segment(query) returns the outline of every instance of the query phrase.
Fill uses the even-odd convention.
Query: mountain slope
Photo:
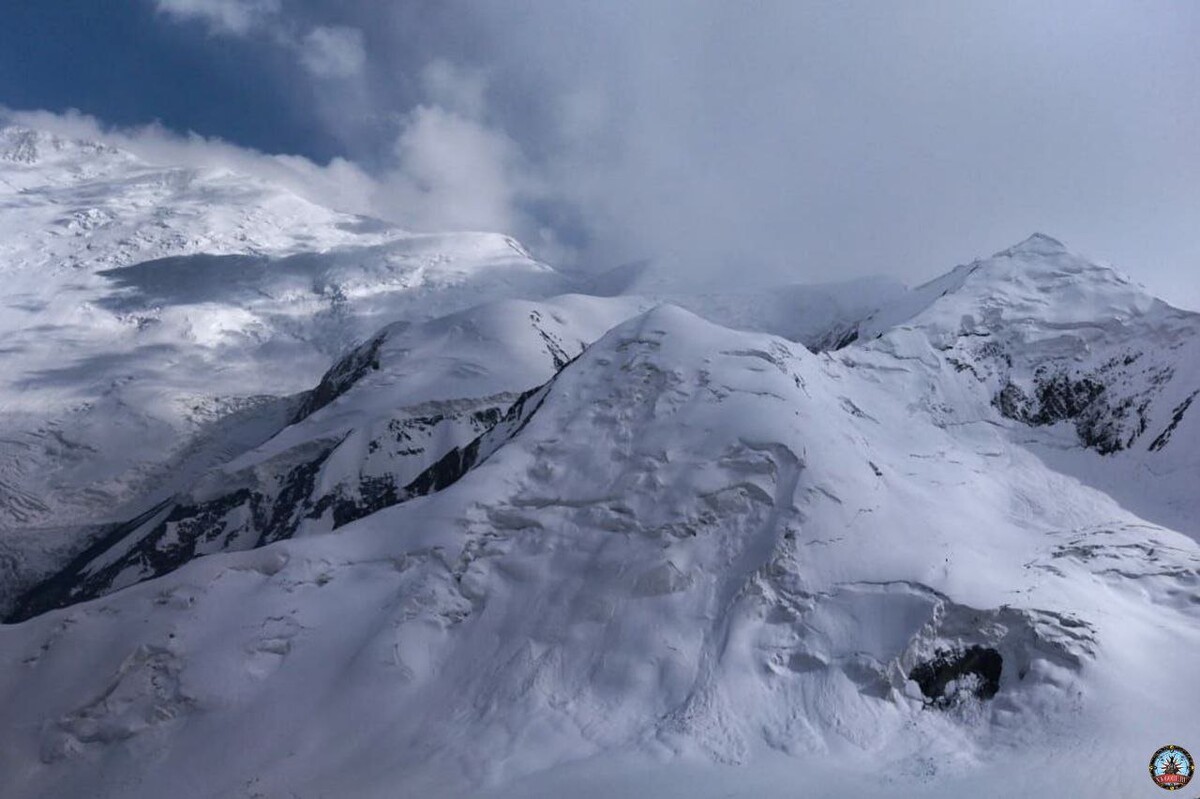
[[[106,146],[9,126],[0,128],[0,313],[0,563],[4,593],[57,563],[94,532],[141,512],[191,483],[203,472],[270,438],[296,414],[297,394],[312,388],[332,361],[394,320],[423,321],[508,295],[535,298],[564,292],[570,283],[505,236],[486,234],[412,235],[373,220],[330,211],[267,183],[223,170],[153,165]]]
[[[309,204],[275,186],[227,172],[152,165],[102,145],[0,127],[0,366],[0,606],[16,601],[0,636],[0,794],[6,797],[451,796],[763,796],[828,795],[1036,797],[1079,795],[1134,795],[1146,789],[1145,758],[1165,741],[1187,742],[1200,701],[1186,691],[1200,639],[1198,316],[1157,302],[1113,270],[1087,262],[1043,234],[910,290],[883,280],[733,293],[653,291],[640,264],[592,280],[593,291],[614,296],[637,286],[655,297],[562,295],[573,284],[501,235],[415,235]]]
[[[916,796],[944,782],[991,774],[977,795],[1005,796],[1014,756],[1027,765],[1069,757],[1083,790],[1133,791],[1145,773],[1116,766],[1147,737],[1183,735],[1180,698],[1146,694],[1139,681],[1171,685],[1187,672],[1196,630],[1197,545],[1138,519],[1101,494],[1047,468],[997,428],[955,430],[895,402],[876,369],[811,354],[783,340],[719,328],[677,309],[661,308],[616,327],[557,374],[520,427],[506,433],[491,456],[440,492],[377,512],[330,534],[283,542],[252,552],[201,559],[163,578],[1,630],[6,721],[2,735],[6,794],[70,793],[86,784],[98,795],[229,794],[241,790],[370,796],[433,790],[442,795],[505,782],[577,759],[674,755],[676,763],[744,763],[788,752],[800,774],[829,758],[870,757],[877,767],[859,778],[867,788]],[[1025,779],[1026,794],[1056,796],[1059,786]]]
[[[545,302],[501,301],[422,324],[397,323],[383,330],[335,365],[316,388],[303,398],[292,424],[267,441],[199,478],[193,487],[112,528],[58,572],[39,583],[17,601],[7,620],[20,620],[55,607],[95,597],[134,582],[163,574],[200,555],[249,548],[292,536],[324,532],[452,482],[445,474],[457,452],[518,407],[527,393],[542,384],[590,342],[646,304],[636,299],[568,296]]]
[[[1143,517],[1200,538],[1200,495],[1194,490],[1200,470],[1200,416],[1188,413],[1200,387],[1194,364],[1200,363],[1200,314],[1176,309],[1154,298],[1114,270],[1091,263],[1067,251],[1060,242],[1039,234],[986,260],[963,266],[922,287],[858,326],[865,344],[838,353],[846,360],[870,362],[875,353],[885,355],[882,368],[891,369],[897,358],[904,363],[903,396],[929,410],[944,425],[1000,425],[1048,464],[1102,490]]]

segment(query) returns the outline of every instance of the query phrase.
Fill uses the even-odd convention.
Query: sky
[[[9,5],[0,28],[0,104],[44,125],[107,138],[157,157],[223,163],[287,180],[307,196],[416,229],[486,229],[512,233],[544,259],[563,268],[599,271],[635,261],[651,261],[660,274],[694,285],[829,281],[881,273],[913,284],[1042,231],[1100,262],[1111,263],[1174,304],[1200,310],[1200,3],[1146,0],[830,2],[689,0],[502,0],[121,0],[42,0]]]

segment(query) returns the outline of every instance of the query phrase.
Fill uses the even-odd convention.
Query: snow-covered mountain
[[[612,326],[646,308],[648,302],[634,298],[601,299],[570,295],[540,303],[512,300],[492,303],[425,323],[390,325],[341,359],[312,391],[300,396],[291,424],[271,439],[203,475],[194,485],[104,532],[63,570],[23,598],[14,614],[18,618],[100,594],[173,569],[200,554],[259,546],[282,538],[328,531],[405,499],[445,486],[464,466],[452,454],[498,423],[530,387],[536,388]]]
[[[36,553],[73,552],[81,525],[95,530],[144,510],[147,496],[163,499],[202,473],[275,434],[296,411],[295,395],[311,388],[336,357],[393,319],[426,320],[505,296],[539,297],[562,293],[569,283],[554,270],[531,259],[513,239],[493,234],[410,235],[373,220],[329,211],[270,184],[223,170],[152,165],[112,148],[12,126],[0,128],[0,381],[0,573],[7,587],[49,567]]]
[[[1200,539],[1200,422],[1186,414],[1200,390],[1200,315],[1158,301],[1115,271],[1072,255],[1060,242],[1040,234],[985,260],[959,267],[871,316],[857,327],[866,351],[892,356],[884,362],[905,361],[908,402],[920,402],[941,425],[1002,424],[1010,427],[1016,440],[1054,468],[1098,488],[1143,517]],[[946,380],[949,366],[961,380]]]
[[[1149,788],[1144,763],[1162,743],[1188,743],[1200,702],[1184,690],[1200,640],[1200,424],[1191,404],[1200,390],[1200,316],[1170,307],[1042,234],[909,291],[881,281],[735,295],[590,296],[501,236],[416,237],[331,213],[237,176],[199,175],[155,201],[161,210],[187,205],[198,182],[258,187],[199,201],[187,223],[194,249],[131,262],[97,238],[105,263],[36,267],[89,297],[87,314],[69,304],[0,315],[30,341],[44,318],[76,362],[102,357],[37,403],[4,386],[4,441],[85,440],[90,451],[45,443],[34,460],[6,443],[10,552],[26,558],[51,518],[69,540],[9,593],[9,624],[0,627],[0,793],[11,796],[819,796],[854,790],[870,796],[1061,796],[1066,767],[1072,794],[1134,795]],[[130,214],[129,173],[165,173],[105,148],[8,130],[15,219],[61,189],[95,182],[96,206]],[[164,409],[180,397],[220,396],[248,404],[211,405],[209,427],[186,427]],[[144,454],[122,419],[167,419],[172,451]],[[77,524],[63,472],[81,492],[109,491],[98,531]],[[151,296],[160,320],[105,341],[95,331]],[[320,280],[335,282],[347,297],[337,324],[322,315]],[[138,369],[107,406],[94,371]],[[201,317],[240,320],[214,339],[183,335]],[[29,373],[51,356],[30,346],[3,355]],[[110,439],[86,439],[65,397],[93,403],[80,412]],[[235,216],[262,250],[221,242]],[[41,296],[26,255],[3,264]],[[271,207],[304,217],[273,228]],[[141,336],[185,354],[157,355]],[[136,457],[140,483],[120,467]]]

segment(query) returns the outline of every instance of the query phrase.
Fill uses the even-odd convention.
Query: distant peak
[[[31,129],[13,124],[0,124],[0,160],[32,164],[38,159],[37,133]]]
[[[1054,255],[1066,253],[1067,249],[1059,240],[1039,232],[1035,232],[1023,241],[1011,247],[996,254],[996,256],[1037,255]]]
[[[0,160],[19,164],[32,165],[44,160],[47,155],[63,154],[88,156],[103,155],[116,155],[122,152],[116,148],[98,141],[93,141],[62,136],[55,133],[27,126],[0,116]]]

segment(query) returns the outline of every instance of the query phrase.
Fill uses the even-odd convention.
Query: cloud
[[[830,6],[767,0],[746,4],[696,0],[685,8],[644,0],[483,3],[335,3],[330,0],[154,0],[166,19],[204,21],[212,31],[287,57],[296,65],[274,88],[294,96],[295,112],[344,144],[350,197],[374,213],[413,227],[493,227],[517,235],[548,259],[596,270],[647,257],[680,283],[825,280],[882,272],[913,282],[1021,239],[1034,229],[1050,232],[1082,252],[1111,260],[1169,300],[1200,307],[1195,219],[1200,216],[1200,160],[1194,157],[1195,130],[1200,128],[1200,73],[1194,67],[1200,5],[1168,2],[1147,8],[1090,0],[956,4],[925,0],[899,5],[850,0]]]
[[[360,74],[366,61],[363,32],[357,28],[339,25],[315,25],[310,27],[284,15],[280,0],[154,0],[158,12],[177,21],[198,21],[206,23],[211,33],[243,38],[259,36],[279,47],[292,52],[299,64],[315,77],[338,79],[351,78]]]
[[[104,142],[125,150],[154,165],[223,168],[277,184],[310,201],[350,213],[371,215],[378,210],[375,204],[380,183],[357,165],[343,158],[335,158],[323,166],[303,157],[288,155],[269,155],[212,138],[192,134],[180,134],[156,124],[126,128],[106,126],[94,117],[72,111],[60,114],[43,111],[18,111],[0,106],[0,124],[13,123],[51,132],[65,137]]]
[[[280,0],[155,0],[159,12],[182,21],[198,21],[206,23],[212,32],[244,36],[260,26],[269,18],[280,13]]]
[[[311,202],[341,211],[384,219],[411,231],[471,230],[508,232],[540,245],[542,255],[563,263],[570,254],[523,209],[541,190],[512,140],[475,120],[433,104],[414,108],[400,123],[386,164],[372,172],[345,158],[335,158],[323,165],[301,156],[267,154],[194,133],[179,134],[156,124],[125,128],[106,126],[95,118],[78,112],[17,111],[0,106],[0,125],[14,123],[77,139],[107,142],[152,164],[226,169],[278,185]]]
[[[363,33],[358,29],[340,26],[319,26],[312,29],[294,44],[301,62],[312,74],[320,77],[347,78],[361,73],[366,60]]]
[[[581,264],[597,269],[642,257],[654,258],[668,276],[687,284],[824,280],[883,272],[914,283],[1045,229],[1090,257],[1109,260],[1171,301],[1200,308],[1196,219],[1200,217],[1200,160],[1195,157],[1195,131],[1200,128],[1200,73],[1194,68],[1200,6],[1169,2],[1150,10],[1113,2],[954,4],[923,0],[901,5],[851,1],[830,6],[773,0],[744,4],[697,0],[686,7],[642,1],[477,4],[450,1],[448,10],[422,17],[395,6],[376,6],[367,25],[380,36],[367,71],[411,73],[413,52],[487,77],[480,120],[513,142],[538,187],[526,212],[574,246]],[[376,94],[377,106],[403,104],[407,97]],[[419,40],[430,37],[437,43],[426,56]]]
[[[461,230],[499,231],[523,234],[550,247],[552,239],[536,234],[536,225],[521,208],[540,191],[514,142],[479,121],[436,105],[421,105],[400,120],[387,161],[372,173],[346,158],[335,158],[323,165],[299,156],[266,154],[194,133],[179,134],[156,124],[127,128],[105,126],[96,118],[76,112],[15,111],[0,106],[0,124],[11,122],[74,138],[107,142],[152,163],[173,166],[218,167],[273,182],[313,202],[342,211],[384,218],[405,228],[418,231]],[[450,90],[444,73],[433,83],[442,90]]]
[[[483,118],[487,111],[487,95],[488,87],[486,78],[482,71],[466,69],[461,66],[440,59],[436,59],[424,67],[421,72],[421,85],[427,100],[443,108],[468,118],[477,119]]]
[[[410,114],[394,144],[394,167],[383,175],[375,204],[389,215],[406,220],[417,228],[428,229],[440,228],[490,230],[516,232],[520,226],[517,200],[524,190],[530,189],[516,145],[505,136],[457,113],[435,106],[420,106]]]
[[[542,166],[531,161],[493,113],[493,86],[486,69],[433,56],[406,61],[394,72],[381,61],[371,63],[362,26],[343,23],[358,20],[365,26],[389,21],[388,15],[344,16],[336,23],[313,12],[313,5],[297,1],[284,8],[278,0],[155,0],[158,10],[173,21],[203,21],[212,33],[264,45],[290,55],[312,81],[288,88],[312,104],[314,113],[336,138],[360,150],[361,164],[340,158],[323,167],[304,160],[242,152],[225,143],[191,135],[180,139],[157,127],[123,131],[102,129],[95,121],[76,116],[72,123],[135,152],[209,159],[257,175],[279,175],[281,166],[287,166],[286,183],[300,194],[327,204],[335,197],[337,208],[377,216],[414,230],[465,229],[503,231],[535,244],[542,256],[564,263],[576,260],[577,250],[563,245],[560,232],[540,218],[538,210],[568,199],[546,192]],[[408,90],[402,102],[392,92],[397,83]],[[347,181],[344,189],[330,190],[335,176]]]

